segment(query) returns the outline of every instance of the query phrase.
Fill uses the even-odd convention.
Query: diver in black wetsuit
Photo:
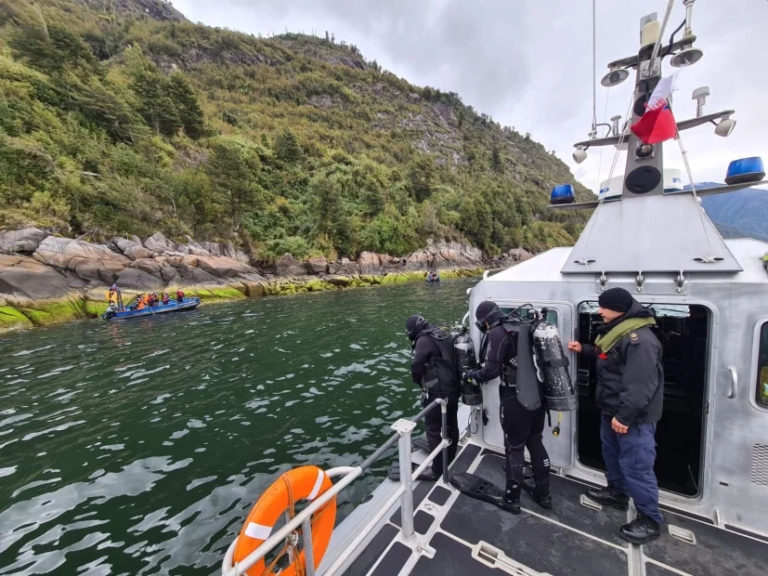
[[[482,367],[468,372],[465,376],[481,383],[500,376],[500,417],[504,435],[506,464],[505,468],[506,476],[505,504],[504,508],[516,514],[520,512],[520,499],[521,487],[525,489],[538,504],[547,509],[552,507],[549,483],[550,461],[542,440],[542,434],[546,409],[543,403],[537,410],[529,411],[517,399],[518,365],[518,347],[517,332],[509,333],[504,324],[505,315],[494,302],[485,301],[480,303],[476,311],[476,324],[484,334],[484,344],[481,350]],[[535,482],[535,488],[523,483],[524,447],[529,449]],[[519,377],[535,378],[535,373],[524,374],[520,372]],[[527,325],[523,324],[520,329],[527,329]]]
[[[422,387],[422,406],[425,407],[437,398],[447,398],[447,418],[448,436],[451,442],[448,448],[448,460],[450,464],[456,454],[459,434],[457,415],[460,391],[458,374],[453,353],[453,343],[450,338],[442,337],[439,330],[420,315],[412,315],[406,321],[406,331],[414,353],[411,365],[411,373],[413,381]],[[441,440],[442,417],[440,409],[434,408],[425,416],[425,429],[430,452],[435,449]],[[432,476],[435,480],[442,475],[442,457],[437,457],[432,463]]]

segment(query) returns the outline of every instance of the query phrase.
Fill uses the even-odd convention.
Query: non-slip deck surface
[[[596,509],[581,503],[585,485],[575,480],[552,476],[553,510],[544,510],[523,493],[523,513],[514,515],[495,506],[460,493],[449,484],[420,482],[416,489],[415,539],[410,549],[405,545],[398,530],[400,523],[399,511],[390,518],[374,540],[346,573],[352,575],[373,574],[377,576],[434,575],[463,574],[483,576],[510,573],[512,569],[507,564],[553,575],[576,576],[645,574],[649,576],[665,576],[684,574],[694,576],[720,576],[726,574],[745,576],[763,576],[768,573],[768,544],[703,522],[665,511],[668,524],[693,534],[696,543],[690,543],[672,536],[665,530],[660,538],[638,549],[634,548],[619,537],[618,527],[629,520],[629,513],[608,508]],[[454,473],[470,471],[502,488],[504,484],[503,457],[469,444],[461,451],[452,467]],[[418,546],[434,550],[434,556],[407,551]],[[498,557],[498,563],[494,568],[476,558],[481,544],[484,550],[482,557],[492,564]],[[381,547],[387,537],[390,544]]]

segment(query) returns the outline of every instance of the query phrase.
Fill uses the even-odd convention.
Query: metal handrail
[[[406,537],[413,535],[412,481],[427,468],[442,450],[443,454],[443,474],[447,480],[447,448],[450,444],[447,435],[446,400],[437,398],[409,420],[401,419],[392,426],[396,429],[397,424],[406,421],[414,424],[425,418],[426,414],[439,405],[442,413],[442,440],[419,467],[410,474],[404,467],[406,460],[410,464],[411,446],[410,435],[413,425],[406,432],[398,431],[389,438],[358,466],[336,467],[325,472],[329,477],[344,476],[328,490],[327,490],[241,561],[233,565],[233,559],[237,538],[229,546],[222,561],[222,576],[241,576],[275,547],[280,544],[301,525],[303,529],[303,540],[305,544],[305,573],[309,576],[314,576],[315,571],[313,557],[306,553],[306,544],[309,540],[311,554],[311,515],[321,508],[362,474],[368,468],[381,458],[392,445],[399,440],[400,465],[401,471],[400,486],[368,524],[355,538],[354,545],[347,548],[354,550],[378,523],[399,497],[403,499],[401,506],[401,529]],[[342,554],[324,574],[333,574],[346,562],[348,555]],[[410,534],[406,531],[410,525]],[[313,560],[306,563],[308,557]]]

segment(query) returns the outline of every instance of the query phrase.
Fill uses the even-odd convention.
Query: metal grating
[[[758,443],[753,446],[752,465],[750,478],[751,482],[760,485],[768,486],[768,444],[762,444]]]

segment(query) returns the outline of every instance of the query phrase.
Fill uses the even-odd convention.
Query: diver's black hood
[[[433,326],[422,316],[417,314],[409,317],[406,322],[406,332],[409,338],[413,343],[423,332],[433,329]]]
[[[504,314],[495,302],[487,301],[483,301],[478,306],[475,313],[476,319],[476,324],[481,331],[485,332],[485,322],[492,326],[500,321],[504,318]]]

